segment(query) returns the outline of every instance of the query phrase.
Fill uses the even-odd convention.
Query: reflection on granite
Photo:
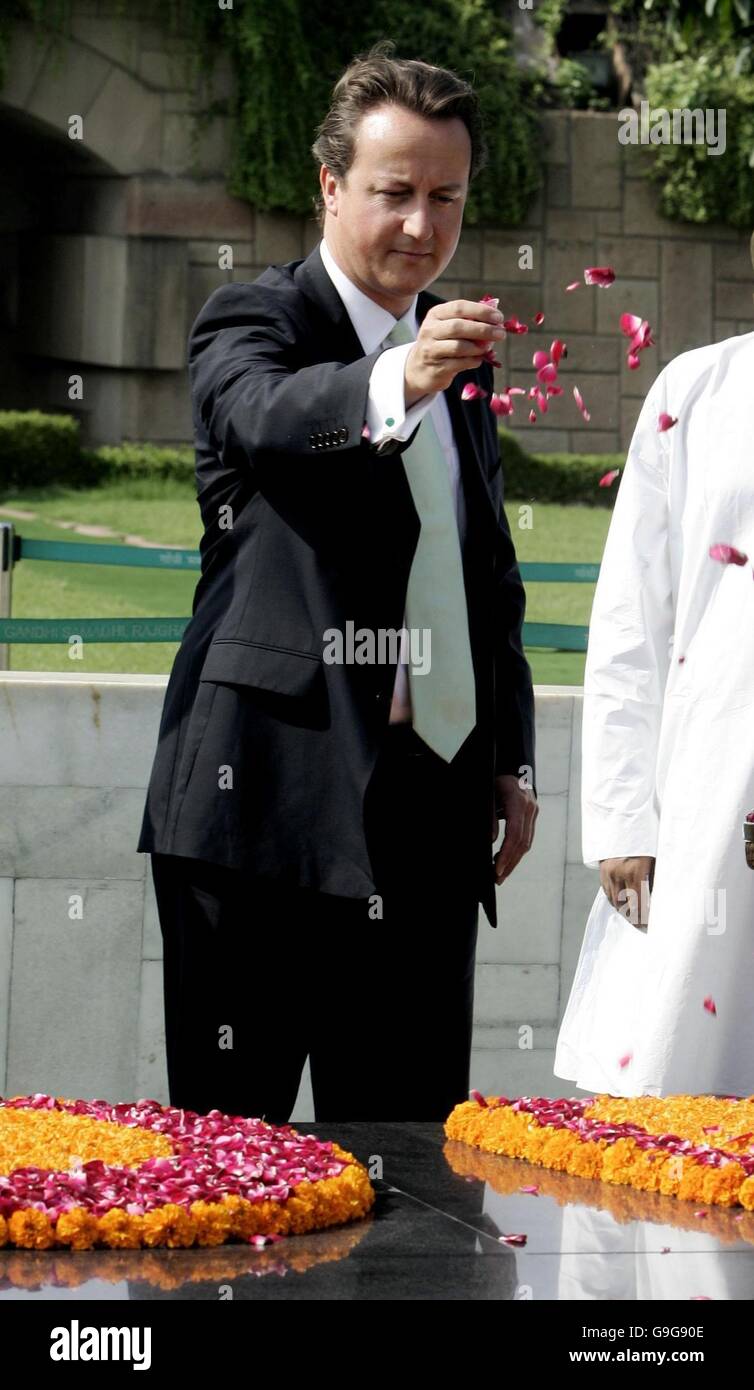
[[[292,1237],[258,1251],[235,1243],[209,1249],[81,1252],[0,1250],[0,1299],[221,1300],[225,1299],[476,1300],[558,1299],[569,1300],[749,1299],[754,1293],[754,1214],[709,1207],[701,1217],[695,1204],[558,1173],[520,1161],[486,1154],[446,1139],[441,1123],[297,1123],[296,1129],[336,1141],[365,1163],[379,1195],[367,1219],[333,1230]],[[526,1235],[525,1245],[508,1245],[500,1235]],[[528,1185],[539,1188],[537,1197],[519,1191]]]

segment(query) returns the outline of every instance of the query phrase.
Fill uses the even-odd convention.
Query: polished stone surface
[[[754,1213],[707,1207],[568,1176],[518,1161],[490,1156],[446,1139],[440,1123],[301,1123],[295,1128],[337,1141],[367,1165],[379,1195],[367,1219],[335,1230],[293,1237],[258,1251],[235,1244],[207,1250],[66,1253],[0,1251],[0,1299],[149,1301],[249,1299],[342,1300],[554,1300],[573,1301],[740,1300],[754,1297]],[[510,1245],[500,1235],[526,1235],[526,1244]],[[539,1195],[522,1193],[520,1187],[537,1185]]]

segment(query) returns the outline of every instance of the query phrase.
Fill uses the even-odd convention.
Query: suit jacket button
[[[349,431],[347,427],[342,427],[338,432],[338,441],[343,444],[348,439]]]

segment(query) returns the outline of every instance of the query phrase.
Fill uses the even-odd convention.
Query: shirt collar
[[[323,236],[319,243],[320,257],[346,308],[355,331],[361,343],[365,355],[370,354],[379,346],[398,322],[406,323],[413,339],[417,338],[418,328],[416,316],[417,295],[415,295],[409,308],[400,320],[373,300],[355,285],[338,265]]]

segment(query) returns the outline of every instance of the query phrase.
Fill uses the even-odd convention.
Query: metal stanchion
[[[14,531],[13,522],[0,521],[0,618],[11,618],[12,581],[13,569]],[[10,643],[0,643],[0,670],[10,670]]]

